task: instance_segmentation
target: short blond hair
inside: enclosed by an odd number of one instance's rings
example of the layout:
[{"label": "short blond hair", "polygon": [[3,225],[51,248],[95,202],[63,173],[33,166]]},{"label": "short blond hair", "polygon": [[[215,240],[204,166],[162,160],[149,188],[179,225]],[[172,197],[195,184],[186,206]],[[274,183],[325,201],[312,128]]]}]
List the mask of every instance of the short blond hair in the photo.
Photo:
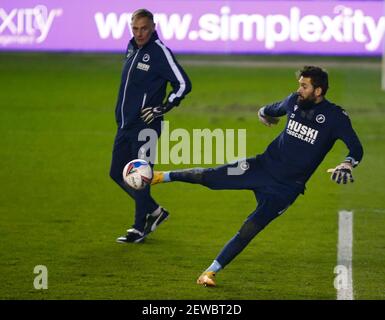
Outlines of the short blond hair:
[{"label": "short blond hair", "polygon": [[133,13],[131,17],[131,21],[133,21],[138,18],[143,18],[145,17],[151,20],[152,23],[154,23],[154,19],[153,15],[149,10],[142,8],[143,9],[139,9],[134,12]]}]

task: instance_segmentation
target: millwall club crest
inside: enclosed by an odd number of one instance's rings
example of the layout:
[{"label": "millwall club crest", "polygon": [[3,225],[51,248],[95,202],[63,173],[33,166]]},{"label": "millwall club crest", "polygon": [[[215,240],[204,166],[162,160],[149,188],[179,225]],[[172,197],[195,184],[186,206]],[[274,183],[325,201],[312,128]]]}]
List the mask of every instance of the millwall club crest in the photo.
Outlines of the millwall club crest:
[{"label": "millwall club crest", "polygon": [[144,54],[143,58],[142,59],[143,62],[148,62],[150,59],[150,55],[148,54]]},{"label": "millwall club crest", "polygon": [[325,122],[325,116],[322,114],[318,114],[316,117],[316,121],[321,124]]}]

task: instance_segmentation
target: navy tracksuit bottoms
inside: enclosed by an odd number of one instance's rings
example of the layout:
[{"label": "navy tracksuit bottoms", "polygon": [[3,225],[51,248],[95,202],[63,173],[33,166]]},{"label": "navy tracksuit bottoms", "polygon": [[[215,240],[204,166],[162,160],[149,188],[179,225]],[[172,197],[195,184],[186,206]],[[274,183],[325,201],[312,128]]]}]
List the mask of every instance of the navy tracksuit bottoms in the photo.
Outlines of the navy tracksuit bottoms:
[{"label": "navy tracksuit bottoms", "polygon": [[230,174],[237,165],[229,164],[213,168],[209,168],[205,169],[199,168],[188,169],[170,172],[170,177],[171,181],[180,181],[200,184],[214,190],[240,190],[247,189],[254,192],[257,202],[257,207],[246,219],[238,232],[225,246],[217,257],[216,260],[224,267],[236,257],[247,245],[250,241],[274,219],[283,213],[295,200],[300,192],[292,187],[278,182],[268,173],[264,170],[257,157],[246,159],[245,169],[242,174]]},{"label": "navy tracksuit bottoms", "polygon": [[[156,210],[159,206],[157,202],[152,197],[150,193],[150,185],[141,190],[135,190],[127,186],[123,181],[122,172],[125,166],[129,161],[140,158],[141,153],[143,153],[142,146],[149,141],[139,141],[139,136],[140,130],[136,130],[118,129],[115,139],[113,148],[111,165],[110,170],[110,176],[120,187],[134,199],[135,203],[135,221],[132,227],[143,233],[146,220],[146,215]],[[157,121],[152,128],[157,133],[157,137],[159,137],[161,132],[161,126],[160,121]],[[155,150],[157,139],[153,139],[150,146],[152,151]],[[148,157],[150,152],[147,148],[146,154]],[[153,167],[154,159],[149,163]]]}]

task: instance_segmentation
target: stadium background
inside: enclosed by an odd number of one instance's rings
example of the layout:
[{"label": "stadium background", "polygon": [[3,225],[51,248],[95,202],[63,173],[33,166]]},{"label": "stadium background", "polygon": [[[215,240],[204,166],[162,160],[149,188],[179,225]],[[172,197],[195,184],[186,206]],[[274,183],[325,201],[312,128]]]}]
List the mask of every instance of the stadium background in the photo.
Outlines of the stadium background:
[{"label": "stadium background", "polygon": [[[43,4],[48,11],[73,3],[69,1],[35,1],[1,2],[0,51],[0,189],[1,278],[0,299],[336,299],[336,291],[333,285],[337,254],[337,212],[343,209],[354,211],[353,278],[355,299],[384,299],[385,258],[384,251],[385,194],[383,190],[385,93],[381,89],[381,53],[384,39],[374,52],[365,51],[364,46],[352,48],[346,42],[339,53],[331,54],[335,43],[301,44],[301,50],[292,50],[293,44],[285,41],[286,48],[279,47],[242,52],[242,41],[237,48],[229,40],[216,42],[222,53],[195,52],[177,49],[178,59],[193,81],[193,91],[178,109],[167,115],[171,128],[198,129],[247,129],[247,156],[260,153],[282,129],[284,120],[276,128],[268,129],[259,124],[255,112],[261,105],[281,99],[297,87],[295,71],[305,64],[319,64],[329,71],[331,82],[328,98],[346,108],[365,148],[364,160],[355,172],[356,184],[340,187],[330,182],[326,169],[340,162],[346,154],[345,146],[338,142],[308,184],[306,193],[281,217],[268,226],[220,276],[215,291],[195,285],[196,278],[239,227],[254,206],[253,194],[246,191],[211,191],[199,186],[172,184],[154,187],[153,194],[171,213],[171,218],[141,245],[118,245],[113,241],[131,224],[133,203],[108,177],[112,144],[115,132],[114,111],[124,50],[129,37],[128,27],[118,40],[108,39],[103,49],[75,47],[91,45],[83,35],[88,32],[80,26],[94,23],[83,18],[67,22],[71,37],[54,29],[65,19],[66,10],[53,19],[52,27],[44,41],[37,43],[36,21],[27,28],[28,9]],[[326,5],[362,6],[362,11],[372,5],[384,9],[381,1],[281,1],[278,6],[304,5],[315,15],[321,2]],[[171,12],[170,2],[186,8],[193,6],[205,8],[205,0],[193,1],[144,1],[139,5],[154,11],[159,5]],[[45,265],[48,269],[48,290],[36,290],[33,285],[35,265]],[[121,12],[121,1],[109,1],[105,12]],[[227,6],[236,11],[236,1],[213,1],[216,6]],[[262,6],[260,1],[241,1],[245,7]],[[91,8],[83,2],[75,7],[83,14]],[[157,168],[167,169],[189,165],[161,164]],[[164,42],[172,49],[179,47],[173,38]],[[44,47],[49,41],[70,47]],[[132,3],[127,5],[127,13],[137,8]],[[93,1],[95,7],[101,6],[102,1]]]}]

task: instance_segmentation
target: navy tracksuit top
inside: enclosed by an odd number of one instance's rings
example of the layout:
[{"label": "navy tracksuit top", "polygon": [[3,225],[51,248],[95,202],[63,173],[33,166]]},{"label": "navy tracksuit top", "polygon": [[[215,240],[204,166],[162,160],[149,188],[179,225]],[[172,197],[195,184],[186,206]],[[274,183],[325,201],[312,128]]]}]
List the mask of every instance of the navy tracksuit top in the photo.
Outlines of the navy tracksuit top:
[{"label": "navy tracksuit top", "polygon": [[[165,102],[167,82],[170,82],[172,89],[166,100],[170,106],[178,106],[180,102],[191,89],[191,82],[182,67],[178,64],[170,50],[160,41],[156,32],[154,32],[149,41],[142,48],[138,48],[134,38],[131,39],[126,50],[126,56],[123,68],[117,104],[115,111],[116,121],[120,129],[125,129],[138,131],[148,126],[140,119],[140,111],[143,106],[157,106]],[[157,121],[163,120],[158,118]]]},{"label": "navy tracksuit top", "polygon": [[263,166],[275,179],[281,182],[295,187],[302,193],[305,188],[305,184],[338,139],[342,140],[349,150],[347,157],[356,166],[361,160],[363,156],[363,148],[352,126],[348,115],[345,110],[325,99],[321,102],[306,110],[299,108],[297,104],[297,94],[293,93],[284,100],[264,107],[263,112],[267,115],[275,117],[287,115],[287,122],[285,128],[276,139],[272,141],[263,154],[259,156]]}]

